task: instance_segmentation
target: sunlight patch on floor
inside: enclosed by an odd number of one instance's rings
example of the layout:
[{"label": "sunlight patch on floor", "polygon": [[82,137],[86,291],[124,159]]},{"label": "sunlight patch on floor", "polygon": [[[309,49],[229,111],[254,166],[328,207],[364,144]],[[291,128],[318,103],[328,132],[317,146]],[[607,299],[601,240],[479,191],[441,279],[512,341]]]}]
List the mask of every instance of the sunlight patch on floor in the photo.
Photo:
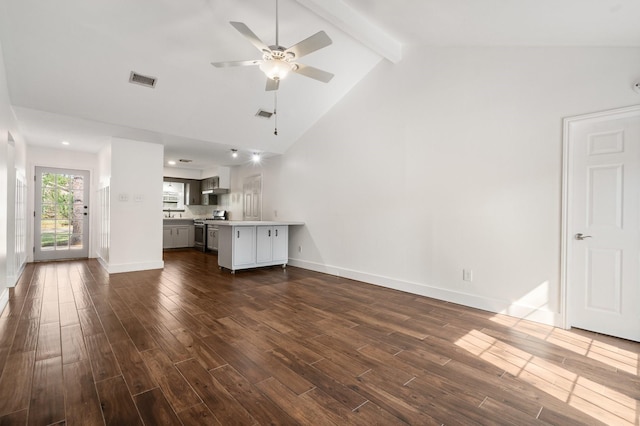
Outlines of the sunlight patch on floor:
[{"label": "sunlight patch on floor", "polygon": [[558,346],[610,366],[615,369],[631,374],[636,375],[640,375],[640,357],[638,354],[582,336],[576,335],[560,329],[555,329],[546,340]]},{"label": "sunlight patch on floor", "polygon": [[498,340],[478,330],[473,330],[454,342],[457,346],[494,365],[514,376],[592,417],[607,424],[626,425],[637,425],[640,417],[636,400],[610,388],[603,384],[594,382],[565,369],[561,366],[555,364]]}]

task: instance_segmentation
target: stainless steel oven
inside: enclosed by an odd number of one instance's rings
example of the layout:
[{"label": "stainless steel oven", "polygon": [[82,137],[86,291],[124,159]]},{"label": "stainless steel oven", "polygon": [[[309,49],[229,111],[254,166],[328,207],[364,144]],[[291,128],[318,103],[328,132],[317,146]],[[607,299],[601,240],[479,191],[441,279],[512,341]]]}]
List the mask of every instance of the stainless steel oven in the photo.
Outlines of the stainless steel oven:
[{"label": "stainless steel oven", "polygon": [[198,250],[205,252],[207,247],[207,226],[204,221],[204,219],[194,219],[194,247]]},{"label": "stainless steel oven", "polygon": [[[218,227],[216,224],[217,221],[228,220],[228,212],[225,210],[214,210],[212,216],[207,218],[194,219],[194,225],[195,229],[194,236],[194,242],[195,248],[204,252],[208,249],[214,251],[218,251],[217,237]],[[207,235],[212,234],[211,240]]]}]

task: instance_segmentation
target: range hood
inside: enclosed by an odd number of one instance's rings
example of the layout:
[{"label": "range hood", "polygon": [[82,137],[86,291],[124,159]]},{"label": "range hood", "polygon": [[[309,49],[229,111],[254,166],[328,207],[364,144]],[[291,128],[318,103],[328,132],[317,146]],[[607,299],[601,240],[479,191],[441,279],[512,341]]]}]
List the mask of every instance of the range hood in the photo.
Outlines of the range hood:
[{"label": "range hood", "polygon": [[222,194],[226,194],[229,193],[229,189],[217,188],[216,189],[212,189],[204,190],[202,192],[203,195],[210,194],[218,195]]},{"label": "range hood", "polygon": [[219,177],[215,176],[216,177],[209,178],[202,180],[201,189],[202,195],[207,195],[211,194],[216,195],[225,194],[229,193],[229,188],[220,188],[219,181],[220,183]]}]

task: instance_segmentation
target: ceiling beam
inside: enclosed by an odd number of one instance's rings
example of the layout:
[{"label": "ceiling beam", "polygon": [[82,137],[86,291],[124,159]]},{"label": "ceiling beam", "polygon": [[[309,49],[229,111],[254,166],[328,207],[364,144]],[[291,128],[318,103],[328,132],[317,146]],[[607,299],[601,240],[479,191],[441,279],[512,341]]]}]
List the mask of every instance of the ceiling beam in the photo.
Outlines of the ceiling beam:
[{"label": "ceiling beam", "polygon": [[378,27],[365,18],[342,0],[295,0],[299,3],[352,37],[356,40],[383,57],[394,63],[399,62],[402,58],[402,44],[390,36]]}]

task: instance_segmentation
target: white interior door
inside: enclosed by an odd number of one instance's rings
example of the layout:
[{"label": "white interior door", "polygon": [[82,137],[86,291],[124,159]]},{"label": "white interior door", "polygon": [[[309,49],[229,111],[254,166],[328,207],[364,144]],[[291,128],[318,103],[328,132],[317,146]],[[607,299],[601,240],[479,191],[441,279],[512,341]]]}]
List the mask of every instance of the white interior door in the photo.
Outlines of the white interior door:
[{"label": "white interior door", "polygon": [[640,107],[566,120],[567,194],[566,202],[567,222],[565,231],[567,268],[566,282],[567,288],[567,325],[633,340],[640,341],[640,113]]},{"label": "white interior door", "polygon": [[243,183],[243,220],[249,220],[258,221],[262,219],[262,205],[261,201],[262,187],[262,175],[255,175],[257,176],[246,177]]},{"label": "white interior door", "polygon": [[89,198],[89,172],[85,171],[40,167],[36,167],[35,188],[34,261],[80,258],[88,258],[89,226],[88,206]]}]

